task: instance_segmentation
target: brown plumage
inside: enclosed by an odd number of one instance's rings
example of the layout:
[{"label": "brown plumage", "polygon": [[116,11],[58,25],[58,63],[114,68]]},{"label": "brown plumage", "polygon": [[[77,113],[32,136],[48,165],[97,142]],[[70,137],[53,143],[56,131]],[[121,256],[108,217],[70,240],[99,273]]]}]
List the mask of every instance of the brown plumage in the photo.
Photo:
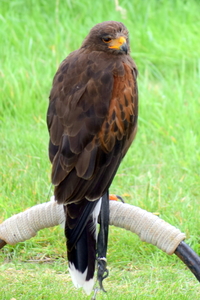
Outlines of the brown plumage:
[{"label": "brown plumage", "polygon": [[[69,252],[73,250],[89,221],[99,199],[106,194],[121,161],[134,138],[137,126],[138,104],[138,99],[136,78],[137,74],[136,66],[130,55],[128,32],[125,26],[121,22],[109,21],[98,24],[93,27],[80,48],[69,55],[61,64],[54,78],[47,116],[47,122],[50,136],[49,149],[49,154],[52,165],[52,182],[55,186],[55,197],[58,203],[67,204],[66,215],[66,233],[68,241],[68,257],[70,261]],[[88,260],[80,272],[84,271],[88,264]],[[94,266],[92,266],[91,274],[94,270]],[[85,280],[90,280],[89,275]]]}]

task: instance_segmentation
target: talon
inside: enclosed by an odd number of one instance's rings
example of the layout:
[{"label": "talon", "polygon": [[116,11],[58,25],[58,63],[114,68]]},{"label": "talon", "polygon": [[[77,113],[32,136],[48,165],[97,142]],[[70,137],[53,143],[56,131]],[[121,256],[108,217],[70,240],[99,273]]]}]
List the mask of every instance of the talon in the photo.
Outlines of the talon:
[{"label": "talon", "polygon": [[123,203],[125,203],[124,199],[120,196],[118,195],[116,195],[119,200]]},{"label": "talon", "polygon": [[113,194],[109,194],[109,200],[110,200],[118,201],[119,199],[122,203],[126,203],[125,202],[121,196]]}]

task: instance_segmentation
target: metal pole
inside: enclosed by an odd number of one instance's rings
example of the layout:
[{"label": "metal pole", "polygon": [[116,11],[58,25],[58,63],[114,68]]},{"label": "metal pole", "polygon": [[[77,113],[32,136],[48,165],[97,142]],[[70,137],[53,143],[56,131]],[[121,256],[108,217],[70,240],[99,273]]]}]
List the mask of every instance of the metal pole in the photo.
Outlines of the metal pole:
[{"label": "metal pole", "polygon": [[0,249],[4,247],[7,243],[4,241],[0,239]]},{"label": "metal pole", "polygon": [[184,262],[197,279],[200,283],[200,258],[185,242],[181,242],[177,248],[174,253]]}]

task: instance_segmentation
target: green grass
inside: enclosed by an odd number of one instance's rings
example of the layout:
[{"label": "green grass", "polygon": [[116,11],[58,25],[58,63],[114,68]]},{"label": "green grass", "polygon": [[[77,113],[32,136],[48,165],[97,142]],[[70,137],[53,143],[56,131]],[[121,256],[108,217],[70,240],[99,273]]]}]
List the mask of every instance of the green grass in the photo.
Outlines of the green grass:
[{"label": "green grass", "polygon": [[[0,138],[1,142],[0,161],[0,222],[14,214],[49,199],[50,181],[50,165],[47,152],[48,136],[46,125],[46,113],[51,82],[59,63],[72,51],[78,48],[92,26],[105,20],[120,20],[128,27],[130,34],[132,54],[139,68],[139,76],[138,80],[140,100],[139,119],[139,129],[136,139],[120,167],[111,188],[111,192],[124,196],[126,202],[139,206],[149,211],[158,213],[162,218],[186,233],[188,242],[200,255],[199,237],[200,185],[200,84],[199,2],[194,0],[159,1],[155,0],[131,1],[119,1],[121,6],[126,10],[126,19],[119,11],[115,11],[114,1],[26,0],[1,0],[0,11],[0,41],[1,45],[0,68]],[[111,227],[109,240],[108,261],[110,275],[105,281],[106,294],[99,295],[97,299],[117,299],[133,299],[182,300],[199,298],[200,288],[195,278],[175,256],[168,256],[153,246],[141,242],[136,235]],[[65,258],[65,240],[61,228],[43,229],[34,239],[12,246],[6,246],[0,253],[0,299],[56,299],[90,299],[79,290],[74,289],[68,274]]]}]

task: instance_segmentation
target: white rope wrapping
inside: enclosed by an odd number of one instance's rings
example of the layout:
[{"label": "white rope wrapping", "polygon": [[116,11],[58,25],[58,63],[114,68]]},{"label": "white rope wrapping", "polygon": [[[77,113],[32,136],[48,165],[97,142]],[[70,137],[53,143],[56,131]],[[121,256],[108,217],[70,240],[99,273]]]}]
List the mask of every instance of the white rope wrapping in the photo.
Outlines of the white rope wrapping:
[{"label": "white rope wrapping", "polygon": [[5,220],[0,226],[0,239],[4,240],[8,244],[13,245],[19,242],[21,242],[31,238],[35,236],[39,230],[44,228],[53,227],[60,224],[64,222],[65,219],[63,207],[62,205],[58,205],[56,201],[55,202],[52,196],[51,201],[36,205],[30,208],[25,211],[15,215]]},{"label": "white rope wrapping", "polygon": [[110,225],[112,225],[123,228],[137,234],[142,241],[152,244],[156,246],[163,251],[170,255],[173,254],[176,249],[180,243],[182,241],[186,238],[185,234],[178,229],[163,220],[151,213],[138,207],[133,206],[128,204],[123,204],[119,202],[110,201]]},{"label": "white rope wrapping", "polygon": [[[112,225],[126,229],[138,235],[142,241],[153,244],[168,254],[173,254],[179,243],[185,239],[185,234],[178,229],[154,215],[138,207],[114,201],[110,201],[110,225]],[[15,244],[27,240],[36,235],[38,231],[44,228],[52,227],[63,223],[65,219],[63,206],[58,204],[54,201],[54,197],[52,197],[51,201],[34,206],[25,211],[11,217],[4,221],[0,226],[0,239],[4,240],[8,244],[14,245]]]}]

